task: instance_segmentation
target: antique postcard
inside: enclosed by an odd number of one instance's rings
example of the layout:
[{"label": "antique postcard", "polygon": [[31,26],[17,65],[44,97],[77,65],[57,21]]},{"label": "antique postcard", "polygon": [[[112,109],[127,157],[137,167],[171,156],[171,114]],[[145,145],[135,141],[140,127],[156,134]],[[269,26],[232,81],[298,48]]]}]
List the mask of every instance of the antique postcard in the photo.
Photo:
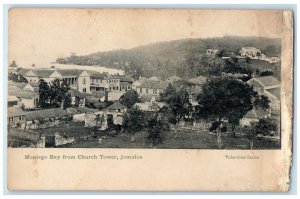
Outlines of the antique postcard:
[{"label": "antique postcard", "polygon": [[7,127],[7,177],[8,190],[116,190],[139,191],[288,191],[290,184],[290,171],[292,163],[293,65],[293,13],[288,10],[213,10],[191,9],[93,9],[56,8],[13,8],[9,10],[8,38]]}]

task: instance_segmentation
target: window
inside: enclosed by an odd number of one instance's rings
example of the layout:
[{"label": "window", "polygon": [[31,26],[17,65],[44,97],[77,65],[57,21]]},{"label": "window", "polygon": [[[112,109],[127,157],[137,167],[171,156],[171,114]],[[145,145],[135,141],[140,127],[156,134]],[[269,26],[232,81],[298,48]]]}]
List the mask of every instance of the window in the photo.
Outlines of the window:
[{"label": "window", "polygon": [[124,90],[124,86],[122,86],[122,90]]},{"label": "window", "polygon": [[146,88],[146,92],[148,95],[148,88]]},{"label": "window", "polygon": [[140,93],[142,93],[142,88],[140,88]]},{"label": "window", "polygon": [[119,90],[119,87],[117,85],[116,90]]},{"label": "window", "polygon": [[86,80],[87,79],[83,78],[83,84],[86,84]]},{"label": "window", "polygon": [[22,116],[19,116],[19,121],[22,121]]},{"label": "window", "polygon": [[153,89],[153,94],[157,94],[157,89]]},{"label": "window", "polygon": [[85,93],[86,92],[86,88],[83,88],[83,92]]}]

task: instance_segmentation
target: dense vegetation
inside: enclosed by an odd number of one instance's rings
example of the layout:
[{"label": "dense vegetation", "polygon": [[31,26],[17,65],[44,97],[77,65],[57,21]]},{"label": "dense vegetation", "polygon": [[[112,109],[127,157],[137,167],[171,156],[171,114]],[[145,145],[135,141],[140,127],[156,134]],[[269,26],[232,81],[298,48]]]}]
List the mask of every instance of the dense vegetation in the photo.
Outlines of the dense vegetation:
[{"label": "dense vegetation", "polygon": [[[262,50],[262,53],[268,56],[276,56],[280,57],[281,49],[280,39],[276,39],[257,37],[240,37],[226,36],[226,37],[199,39],[187,39],[156,43],[138,47],[127,50],[123,49],[106,52],[99,52],[87,55],[79,56],[72,54],[71,56],[64,58],[60,58],[56,60],[59,63],[85,65],[98,65],[121,69],[124,69],[127,74],[131,74],[133,77],[137,77],[141,75],[147,77],[155,75],[165,78],[166,75],[174,75],[190,77],[196,76],[192,68],[201,66],[203,69],[208,70],[210,66],[210,57],[205,56],[206,49],[213,48],[217,48],[225,55],[237,55],[239,51],[242,47],[255,47]],[[268,68],[273,68],[268,62],[260,61]],[[189,70],[185,70],[187,66]]]}]

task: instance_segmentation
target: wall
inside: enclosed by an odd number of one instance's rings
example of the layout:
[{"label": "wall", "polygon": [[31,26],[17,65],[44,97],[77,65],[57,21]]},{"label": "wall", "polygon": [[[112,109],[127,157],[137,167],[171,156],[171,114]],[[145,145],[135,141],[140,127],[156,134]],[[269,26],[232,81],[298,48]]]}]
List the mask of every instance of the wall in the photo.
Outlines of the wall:
[{"label": "wall", "polygon": [[[90,77],[88,76],[79,76],[78,79],[78,91],[83,92],[84,87],[86,89],[86,93],[90,93]],[[85,84],[84,84],[83,80],[84,81],[85,78]]]},{"label": "wall", "polygon": [[73,121],[76,122],[84,122],[85,120],[85,113],[83,113],[79,114],[73,115]]},{"label": "wall", "polygon": [[29,99],[21,98],[22,102],[24,105],[26,109],[36,108],[36,105],[34,103],[34,99]]}]

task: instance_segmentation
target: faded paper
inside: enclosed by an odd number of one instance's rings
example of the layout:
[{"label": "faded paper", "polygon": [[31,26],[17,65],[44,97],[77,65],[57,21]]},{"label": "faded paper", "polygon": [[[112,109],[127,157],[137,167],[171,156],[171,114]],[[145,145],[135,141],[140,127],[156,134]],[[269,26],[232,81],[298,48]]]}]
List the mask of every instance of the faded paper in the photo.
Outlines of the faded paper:
[{"label": "faded paper", "polygon": [[[111,190],[146,191],[288,191],[290,184],[290,170],[292,162],[292,150],[293,82],[293,15],[291,11],[279,10],[219,10],[133,9],[58,9],[11,9],[9,13],[9,61],[22,57],[30,64],[32,56],[43,61],[43,56],[50,53],[55,59],[70,49],[62,43],[54,48],[47,47],[54,40],[59,38],[59,34],[52,33],[48,35],[49,40],[39,40],[39,34],[47,34],[48,29],[56,29],[60,34],[68,34],[70,40],[74,41],[74,48],[81,44],[80,40],[90,33],[90,28],[96,36],[90,37],[91,43],[82,45],[80,55],[98,51],[117,48],[118,44],[125,48],[130,48],[143,45],[146,37],[147,43],[157,42],[157,38],[161,40],[172,40],[184,37],[215,37],[222,36],[222,29],[233,29],[232,34],[238,31],[241,36],[260,36],[281,37],[281,149],[271,150],[244,150],[182,149],[139,149],[53,148],[49,149],[35,148],[7,148],[7,182],[9,190]],[[27,154],[48,156],[55,155],[76,156],[80,155],[93,156],[106,155],[110,156],[131,155],[141,156],[143,159],[127,160],[90,159],[82,160],[78,159],[42,160],[28,160],[24,158]],[[163,19],[170,24],[170,28],[158,27],[154,36],[149,33],[134,31],[137,26],[152,25]],[[111,20],[115,15],[126,16],[126,20],[116,24],[123,31],[116,40],[112,39],[118,35]],[[14,39],[25,32],[35,34],[22,44]],[[37,21],[45,16],[56,19],[42,25]],[[97,43],[98,36],[105,37],[106,34],[113,34],[105,42]],[[227,159],[226,155],[245,157],[250,156],[254,159]],[[62,25],[70,26],[70,32],[60,32],[59,30]],[[67,25],[60,22],[61,17],[72,18]],[[93,20],[101,20],[100,27],[92,27]],[[23,45],[31,45],[31,49],[28,53],[22,50]],[[214,20],[224,20],[222,25],[214,26]],[[27,21],[29,15],[35,16],[37,22]],[[37,44],[45,48],[42,52],[36,52]],[[81,29],[72,29],[75,23],[83,25]],[[278,13],[274,17],[268,18],[270,13]],[[237,24],[247,24],[243,30]],[[76,36],[72,34],[75,30],[79,32]],[[16,27],[14,23],[23,24]],[[197,24],[199,18],[202,23]],[[148,19],[148,24],[143,23]],[[131,38],[128,42],[125,38]],[[40,26],[35,26],[36,22]]]}]

